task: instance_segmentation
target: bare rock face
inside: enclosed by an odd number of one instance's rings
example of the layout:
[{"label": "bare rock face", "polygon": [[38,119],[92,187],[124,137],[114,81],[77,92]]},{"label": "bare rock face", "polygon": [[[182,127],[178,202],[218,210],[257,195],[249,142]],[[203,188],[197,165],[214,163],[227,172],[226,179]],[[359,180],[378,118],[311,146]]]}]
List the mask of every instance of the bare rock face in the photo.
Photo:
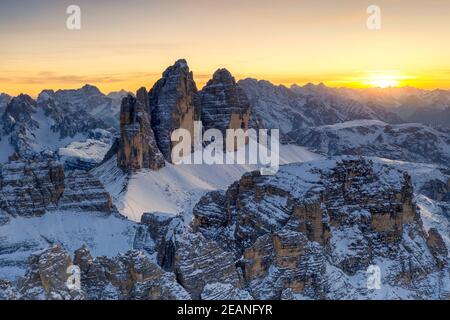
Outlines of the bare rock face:
[{"label": "bare rock face", "polygon": [[18,300],[19,298],[19,294],[14,286],[11,282],[3,280],[0,280],[0,300]]},{"label": "bare rock face", "polygon": [[2,112],[3,113],[11,99],[13,98],[7,94],[3,93],[0,93],[0,112]]},{"label": "bare rock face", "polygon": [[100,257],[95,259],[92,258],[87,248],[83,247],[76,251],[74,263],[80,267],[82,273],[81,276],[82,290],[87,294],[87,299],[98,300],[108,299],[145,300],[163,300],[190,299],[189,295],[176,281],[174,273],[165,273],[158,265],[153,262],[144,254],[138,251],[131,251],[113,258]]},{"label": "bare rock face", "polygon": [[436,229],[432,228],[428,232],[427,244],[436,260],[441,268],[443,268],[447,265],[448,251],[448,250],[444,242],[442,237]]},{"label": "bare rock face", "polygon": [[181,217],[168,215],[160,213],[147,213],[142,216],[141,224],[142,228],[138,229],[134,247],[149,252],[156,252],[158,264],[165,270],[175,275],[177,280],[190,295],[194,299],[244,299],[251,298],[250,294],[242,287],[242,274],[237,266],[233,254],[222,249],[220,245],[214,241],[206,239],[203,235],[191,233],[187,230]]},{"label": "bare rock face", "polygon": [[209,240],[214,241],[226,252],[232,252],[242,271],[245,289],[256,299],[314,299],[375,298],[378,293],[367,286],[367,269],[375,265],[380,268],[384,297],[393,299],[399,297],[393,288],[401,288],[403,297],[430,298],[446,298],[449,289],[433,290],[439,281],[448,281],[448,273],[445,269],[448,253],[442,238],[434,229],[426,233],[413,200],[413,190],[410,176],[385,164],[377,164],[363,158],[346,157],[340,160],[324,160],[316,163],[294,164],[282,167],[276,176],[260,176],[257,172],[247,174],[225,192],[215,192],[205,196],[194,209],[193,229]]},{"label": "bare rock face", "polygon": [[121,134],[118,151],[118,166],[125,170],[134,171],[143,168],[148,168],[154,170],[158,170],[165,165],[164,159],[157,146],[154,133],[151,127],[151,121],[148,97],[145,87],[138,90],[136,97],[129,95],[122,100],[120,119],[120,128]]},{"label": "bare rock face", "polygon": [[68,271],[68,268],[73,265],[70,257],[59,245],[55,245],[42,253],[31,256],[29,260],[29,268],[25,276],[17,282],[21,299],[38,300],[76,300],[83,299],[84,295],[81,291],[69,288],[67,284],[71,275]]},{"label": "bare rock face", "polygon": [[111,196],[104,188],[100,181],[88,172],[84,171],[69,171],[65,176],[64,185],[65,183],[65,189],[63,195],[58,203],[58,210],[76,210],[88,212],[101,212],[107,214],[109,214],[117,211],[112,202]]},{"label": "bare rock face", "polygon": [[153,88],[149,91],[149,96],[151,115],[151,121],[158,146],[167,161],[171,162],[171,150],[174,145],[171,141],[171,134],[175,129],[182,128],[188,130],[194,137],[194,121],[200,120],[201,112],[200,100],[195,82],[187,64],[186,60],[178,60],[174,65],[165,70],[161,79],[157,81]]},{"label": "bare rock face", "polygon": [[445,183],[437,179],[432,179],[434,180],[427,181],[422,187],[420,191],[421,193],[422,194],[428,197],[433,200],[446,202],[450,201],[450,180]]},{"label": "bare rock face", "polygon": [[[84,246],[77,250],[73,262],[68,254],[60,246],[56,245],[47,250],[31,257],[29,261],[29,268],[25,276],[18,281],[16,290],[14,286],[6,282],[0,282],[0,296],[5,295],[7,300],[16,298],[38,300],[78,300],[82,299],[97,300],[185,300],[190,299],[189,295],[177,282],[174,274],[165,272],[140,251],[130,251],[112,258],[101,257],[92,258],[88,248]],[[79,266],[81,288],[71,288],[67,285],[70,273],[67,273],[70,266]]]},{"label": "bare rock face", "polygon": [[182,217],[154,212],[152,213],[145,213],[141,219],[141,225],[137,232],[135,239],[134,248],[146,250],[150,252],[155,251],[157,254],[157,259],[158,263],[164,270],[173,272],[175,267],[176,238],[182,235],[185,230]]},{"label": "bare rock face", "polygon": [[37,103],[30,96],[22,94],[11,99],[6,107],[2,117],[3,127],[3,132],[5,135],[9,135],[9,141],[12,146],[14,146],[15,152],[20,154],[22,156],[27,156],[33,153],[33,149],[30,143],[29,138],[31,132],[39,128],[39,123],[34,119],[32,115],[37,112]]},{"label": "bare rock face", "polygon": [[13,216],[41,216],[48,210],[55,208],[64,191],[64,171],[62,165],[53,161],[22,161],[13,161],[0,167],[0,208],[6,212]]},{"label": "bare rock face", "polygon": [[180,282],[183,286],[189,292],[194,299],[199,299],[204,289],[206,284],[217,283],[229,284],[235,288],[241,288],[240,278],[235,265],[234,259],[232,254],[221,249],[219,245],[213,241],[208,241],[200,234],[194,235],[190,234],[181,239],[177,243],[177,249],[175,257],[175,272]]},{"label": "bare rock face", "polygon": [[201,117],[204,129],[207,130],[212,128],[220,130],[224,136],[227,129],[240,129],[247,130],[249,126],[250,112],[250,104],[245,93],[236,82],[230,72],[225,69],[219,69],[214,73],[213,77],[200,92],[202,116]]},{"label": "bare rock face", "polygon": [[10,217],[30,217],[41,216],[50,211],[76,211],[95,212],[109,214],[118,212],[112,202],[111,197],[99,180],[86,171],[70,171],[65,174],[62,164],[51,160],[44,161],[23,160],[19,159],[0,166],[0,223],[7,223]]},{"label": "bare rock face", "polygon": [[32,119],[31,115],[36,111],[37,107],[36,101],[34,101],[31,97],[27,95],[22,94],[11,99],[9,103],[6,108],[5,112],[2,119],[4,123],[4,129],[7,134],[15,130],[19,133],[19,132],[27,129],[31,130],[38,127],[38,123]]},{"label": "bare rock face", "polygon": [[206,285],[201,295],[201,300],[253,300],[253,298],[248,291],[241,289],[237,288],[230,284],[216,283],[212,283]]}]

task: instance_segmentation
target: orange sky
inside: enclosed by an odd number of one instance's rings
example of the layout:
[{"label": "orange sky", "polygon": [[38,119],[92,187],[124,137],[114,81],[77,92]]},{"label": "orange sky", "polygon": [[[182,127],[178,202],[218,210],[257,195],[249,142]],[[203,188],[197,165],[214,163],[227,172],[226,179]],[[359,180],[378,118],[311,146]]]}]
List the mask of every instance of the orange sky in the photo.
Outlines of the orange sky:
[{"label": "orange sky", "polygon": [[[295,83],[322,82],[331,86],[366,87],[392,84],[400,86],[409,85],[425,88],[450,88],[450,0],[376,0],[382,11],[382,28],[379,32],[366,29],[367,7],[374,1],[356,0],[325,0],[321,1],[297,0],[161,0],[157,1],[147,0],[102,0],[54,1],[50,0],[34,1],[1,0],[0,8],[0,91],[15,95],[22,92],[35,95],[43,89],[77,88],[86,83],[96,85],[105,92],[123,89],[134,90],[141,86],[151,87],[166,67],[179,58],[187,58],[200,88],[217,68],[226,67],[238,78],[252,77],[288,85]],[[82,8],[82,30],[69,32],[65,26],[67,5],[77,3]]]}]

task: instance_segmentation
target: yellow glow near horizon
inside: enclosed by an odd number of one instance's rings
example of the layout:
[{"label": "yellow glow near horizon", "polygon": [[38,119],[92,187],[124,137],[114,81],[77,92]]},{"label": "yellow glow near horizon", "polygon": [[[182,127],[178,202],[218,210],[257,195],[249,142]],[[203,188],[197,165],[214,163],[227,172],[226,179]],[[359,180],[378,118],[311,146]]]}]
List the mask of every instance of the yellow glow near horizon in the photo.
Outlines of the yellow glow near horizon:
[{"label": "yellow glow near horizon", "polygon": [[383,88],[394,87],[398,86],[399,82],[395,80],[387,79],[379,78],[381,79],[376,79],[371,82],[375,88],[376,87]]}]

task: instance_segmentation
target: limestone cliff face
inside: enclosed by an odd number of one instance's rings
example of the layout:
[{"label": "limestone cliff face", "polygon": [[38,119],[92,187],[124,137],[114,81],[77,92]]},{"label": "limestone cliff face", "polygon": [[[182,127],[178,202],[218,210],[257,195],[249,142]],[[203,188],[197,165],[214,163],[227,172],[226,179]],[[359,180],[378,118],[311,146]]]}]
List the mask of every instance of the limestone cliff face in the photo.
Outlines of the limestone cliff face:
[{"label": "limestone cliff face", "polygon": [[194,121],[199,121],[201,113],[200,99],[198,93],[196,85],[193,79],[193,74],[189,69],[186,60],[179,60],[165,71],[161,79],[157,81],[153,88],[149,91],[149,96],[151,115],[151,121],[158,146],[166,160],[171,161],[171,150],[174,145],[171,141],[171,134],[175,129],[182,128],[188,130],[194,137]]},{"label": "limestone cliff face", "polygon": [[56,208],[58,202],[64,191],[64,170],[62,165],[53,161],[23,161],[19,160],[5,164],[0,167],[0,209],[13,216],[41,216],[48,210]]},{"label": "limestone cliff face", "polygon": [[228,70],[224,69],[219,69],[214,73],[213,77],[200,92],[202,112],[202,121],[205,131],[212,128],[219,129],[225,135],[227,129],[240,129],[247,130],[249,126],[250,110],[250,104],[245,93],[236,82],[234,78]]},{"label": "limestone cliff face", "polygon": [[111,196],[106,192],[100,181],[89,173],[84,171],[70,171],[65,173],[62,164],[52,160],[25,160],[17,159],[1,166],[0,167],[0,224],[5,224],[13,217],[38,217],[52,211],[83,211],[109,214],[118,212],[112,203]]},{"label": "limestone cliff face", "polygon": [[119,167],[128,171],[135,171],[145,167],[156,171],[164,166],[164,159],[171,162],[171,151],[176,144],[170,140],[173,131],[180,128],[188,130],[191,134],[191,145],[194,145],[194,122],[202,120],[204,131],[212,128],[218,129],[225,135],[227,129],[248,129],[250,118],[250,105],[244,92],[226,69],[219,69],[199,94],[191,72],[185,60],[178,60],[174,65],[166,69],[161,79],[157,81],[146,97],[145,88],[140,89],[135,97],[129,95],[123,99],[121,108],[120,125],[121,137],[119,142],[115,144],[105,159],[109,159],[117,151]]},{"label": "limestone cliff face", "polygon": [[252,299],[251,295],[243,288],[243,278],[239,268],[235,264],[235,259],[232,253],[224,250],[219,244],[214,241],[207,239],[199,233],[186,232],[184,221],[180,216],[174,216],[158,213],[147,213],[142,218],[142,223],[137,232],[134,248],[151,252],[156,252],[159,265],[165,270],[173,273],[180,284],[190,295],[194,299],[212,299],[216,298],[229,299]]},{"label": "limestone cliff face", "polygon": [[[112,258],[101,257],[97,258],[92,257],[87,247],[83,246],[75,252],[75,257],[73,261],[68,254],[58,244],[43,252],[32,256],[29,261],[29,268],[25,276],[18,281],[17,292],[13,292],[10,288],[7,293],[11,295],[14,294],[22,299],[75,300],[89,299],[93,300],[108,299],[125,300],[133,299],[140,300],[170,300],[181,299],[185,300],[190,298],[187,292],[177,283],[174,275],[163,271],[159,266],[154,263],[144,254],[136,251],[130,251]],[[81,288],[70,288],[66,285],[70,275],[67,272],[67,268],[73,265],[78,266],[81,272]]]},{"label": "limestone cliff face", "polygon": [[[260,176],[258,172],[247,174],[225,192],[216,192],[206,195],[194,209],[193,229],[207,239],[217,241],[225,251],[233,252],[243,272],[244,286],[256,299],[298,299],[307,298],[320,299],[367,298],[376,296],[376,291],[371,291],[366,284],[366,272],[370,266],[377,266],[381,269],[382,285],[387,291],[385,298],[395,298],[396,294],[390,288],[403,288],[409,297],[426,298],[432,291],[436,298],[448,297],[448,289],[434,290],[436,277],[446,282],[448,253],[441,236],[433,229],[426,233],[413,200],[413,191],[410,176],[388,166],[357,158],[345,158],[341,160],[327,160],[314,164],[295,164],[283,167],[276,176],[268,177]],[[422,258],[416,259],[418,253]]]},{"label": "limestone cliff face", "polygon": [[157,170],[161,168],[165,165],[164,159],[157,146],[154,133],[151,127],[151,118],[149,110],[149,105],[148,96],[145,88],[140,88],[135,97],[129,95],[123,99],[121,107],[120,118],[120,127],[121,135],[118,150],[118,166],[123,169],[129,171],[135,171],[142,168],[148,168],[153,170]]}]

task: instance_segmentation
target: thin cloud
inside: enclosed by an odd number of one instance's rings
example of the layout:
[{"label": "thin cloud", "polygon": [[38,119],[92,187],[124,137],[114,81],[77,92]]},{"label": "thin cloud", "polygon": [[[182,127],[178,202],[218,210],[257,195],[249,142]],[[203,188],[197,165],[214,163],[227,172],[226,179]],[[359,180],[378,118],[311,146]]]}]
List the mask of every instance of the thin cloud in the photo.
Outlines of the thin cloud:
[{"label": "thin cloud", "polygon": [[31,76],[20,76],[4,77],[0,78],[0,82],[6,82],[18,84],[36,84],[53,82],[54,83],[112,83],[125,82],[130,79],[143,78],[153,78],[160,75],[160,73],[147,73],[143,72],[125,73],[106,74],[94,75],[58,74],[50,71],[43,71]]}]

